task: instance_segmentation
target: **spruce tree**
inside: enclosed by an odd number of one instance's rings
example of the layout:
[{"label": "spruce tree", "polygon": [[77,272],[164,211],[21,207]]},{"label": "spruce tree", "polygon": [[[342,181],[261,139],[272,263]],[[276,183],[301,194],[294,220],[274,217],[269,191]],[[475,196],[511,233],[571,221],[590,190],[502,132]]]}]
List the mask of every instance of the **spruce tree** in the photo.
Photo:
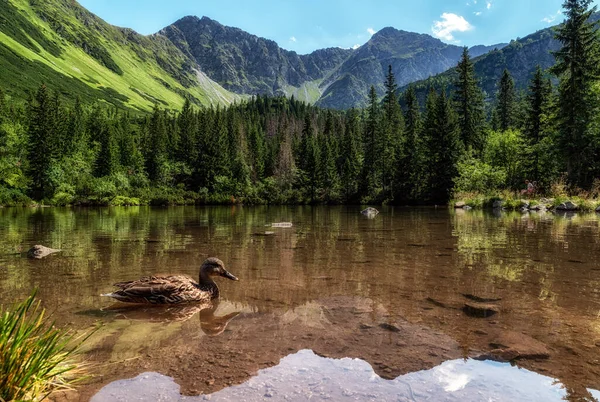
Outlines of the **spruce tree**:
[{"label": "spruce tree", "polygon": [[186,163],[190,167],[195,165],[197,157],[197,140],[196,136],[197,132],[197,119],[188,97],[186,99],[182,109],[178,116],[177,127],[179,131],[177,153],[176,160]]},{"label": "spruce tree", "polygon": [[52,191],[51,185],[49,179],[49,171],[56,154],[57,145],[55,135],[55,112],[53,108],[55,104],[50,97],[46,86],[42,85],[38,90],[29,108],[30,111],[28,132],[29,136],[29,150],[28,154],[29,166],[29,175],[31,179],[31,195],[33,199],[39,200],[51,195]]},{"label": "spruce tree", "polygon": [[458,64],[457,69],[457,77],[454,85],[455,89],[454,100],[457,113],[461,140],[466,148],[472,148],[477,152],[481,152],[484,144],[483,128],[484,118],[484,108],[483,95],[476,78],[473,64],[470,58],[468,48],[465,47],[461,59]]},{"label": "spruce tree", "polygon": [[430,176],[431,201],[438,203],[445,203],[450,199],[453,186],[453,180],[457,174],[457,163],[461,153],[462,146],[459,137],[459,132],[457,123],[455,113],[443,89],[441,94],[437,99],[435,110],[435,128],[432,133],[432,140],[430,150],[434,159],[434,174]]},{"label": "spruce tree", "polygon": [[365,129],[363,138],[364,148],[364,159],[362,176],[361,181],[361,191],[363,195],[370,196],[375,195],[375,190],[381,186],[381,160],[382,156],[378,139],[381,133],[380,126],[380,112],[379,103],[375,89],[372,85],[369,94],[369,99],[365,124]]},{"label": "spruce tree", "polygon": [[557,28],[555,37],[562,43],[562,48],[554,54],[557,62],[551,71],[559,77],[558,124],[559,133],[558,144],[561,149],[569,180],[571,184],[584,187],[590,184],[592,178],[589,172],[589,167],[594,161],[596,151],[592,145],[596,142],[590,130],[593,118],[597,117],[599,109],[597,94],[593,88],[599,77],[600,54],[598,37],[596,31],[596,23],[589,22],[589,18],[596,10],[595,6],[590,8],[593,0],[565,0],[563,4],[564,12],[567,18],[565,22]]},{"label": "spruce tree", "polygon": [[415,200],[418,198],[419,186],[420,183],[419,176],[422,164],[421,156],[422,156],[420,133],[422,124],[421,122],[420,109],[414,86],[410,86],[405,94],[406,113],[405,114],[405,148],[406,161],[402,167],[403,171],[397,173],[400,178],[403,174],[405,178],[406,188],[410,191],[405,196],[409,199]]},{"label": "spruce tree", "polygon": [[307,113],[305,117],[304,127],[302,132],[300,162],[301,160],[300,167],[303,172],[303,185],[309,192],[311,202],[315,202],[319,183],[319,175],[320,159],[319,150],[316,143],[316,139],[311,116]]},{"label": "spruce tree", "polygon": [[515,122],[515,111],[516,95],[514,87],[514,81],[508,70],[505,69],[499,82],[499,89],[497,103],[497,116],[499,120],[499,129],[503,131],[514,128]]},{"label": "spruce tree", "polygon": [[385,94],[383,101],[384,114],[383,119],[383,128],[380,132],[381,143],[378,147],[381,153],[380,159],[381,163],[380,169],[381,173],[384,197],[392,199],[396,191],[395,186],[397,181],[398,164],[401,165],[400,171],[407,169],[403,146],[403,134],[404,124],[403,117],[396,92],[397,86],[391,65],[389,65],[385,83],[384,82]]},{"label": "spruce tree", "polygon": [[341,155],[343,158],[341,169],[341,175],[342,187],[346,203],[356,198],[358,192],[359,176],[361,172],[363,159],[361,149],[361,142],[360,119],[359,112],[355,109],[351,109],[346,113],[345,124],[345,129],[341,145]]},{"label": "spruce tree", "polygon": [[524,135],[529,151],[526,159],[528,167],[528,172],[531,180],[540,181],[541,177],[540,164],[540,158],[541,158],[539,146],[540,143],[546,135],[545,128],[550,100],[552,93],[551,83],[545,79],[543,71],[538,64],[533,78],[529,86],[529,92],[527,98],[527,110]]},{"label": "spruce tree", "polygon": [[149,147],[146,159],[146,167],[150,180],[155,181],[160,181],[164,179],[163,174],[165,165],[167,161],[167,132],[164,112],[155,105],[148,127]]}]

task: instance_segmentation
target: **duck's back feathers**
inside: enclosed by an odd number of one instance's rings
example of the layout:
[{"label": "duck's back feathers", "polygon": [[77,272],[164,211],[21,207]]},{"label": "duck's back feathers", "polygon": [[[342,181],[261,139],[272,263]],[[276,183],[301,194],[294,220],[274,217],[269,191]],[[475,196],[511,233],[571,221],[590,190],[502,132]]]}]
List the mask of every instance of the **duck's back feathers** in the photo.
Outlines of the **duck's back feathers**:
[{"label": "duck's back feathers", "polygon": [[200,289],[199,285],[190,277],[185,275],[175,275],[166,277],[154,276],[148,276],[134,281],[114,283],[114,286],[121,289],[112,293],[103,295],[111,297],[124,302],[140,303],[169,304],[188,302],[208,301],[212,299],[212,294],[211,289]]}]

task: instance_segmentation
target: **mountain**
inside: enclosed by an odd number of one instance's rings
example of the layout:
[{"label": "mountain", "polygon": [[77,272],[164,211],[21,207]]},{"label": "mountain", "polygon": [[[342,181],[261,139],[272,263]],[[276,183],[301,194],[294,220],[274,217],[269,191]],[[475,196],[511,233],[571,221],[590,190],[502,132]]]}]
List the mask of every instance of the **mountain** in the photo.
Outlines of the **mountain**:
[{"label": "mountain", "polygon": [[226,90],[203,73],[198,65],[173,45],[171,41],[162,35],[143,36],[129,29],[119,28],[108,24],[82,7],[74,0],[0,0],[0,67],[1,75],[0,86],[10,97],[25,98],[44,83],[50,88],[72,96],[78,95],[87,102],[100,100],[121,108],[150,110],[156,102],[163,107],[179,108],[183,103],[185,95],[198,105],[227,104],[241,97]]},{"label": "mountain", "polygon": [[240,29],[225,26],[207,17],[185,17],[159,32],[171,40],[177,48],[201,65],[205,73],[228,90],[240,94],[296,95],[300,99],[313,102],[319,99],[319,82],[353,53],[351,49],[332,48],[319,50],[307,55],[299,55],[294,52],[280,48],[276,42],[252,35]]},{"label": "mountain", "polygon": [[[509,70],[515,82],[515,86],[518,90],[527,88],[538,64],[545,70],[551,67],[556,63],[553,53],[561,48],[561,43],[554,38],[554,28],[550,27],[536,32],[523,38],[511,41],[508,45],[500,49],[495,49],[478,57],[472,53],[475,72],[488,99],[493,99],[497,91],[497,84],[505,68]],[[433,86],[439,88],[451,86],[457,71],[453,68],[438,75],[414,83],[420,98],[424,99],[429,86]],[[589,19],[593,22],[600,20],[600,13],[596,13]],[[405,90],[407,86],[400,89]]]},{"label": "mountain", "polygon": [[[463,48],[458,46],[446,44],[430,35],[408,32],[388,27],[378,32],[364,45],[359,48],[326,80],[321,84],[323,94],[318,104],[324,107],[344,109],[356,106],[364,106],[367,101],[367,95],[370,87],[374,86],[380,96],[384,93],[384,81],[387,74],[389,65],[391,65],[398,85],[402,86],[445,71],[455,66],[460,58]],[[476,51],[484,51],[485,47],[479,46]]]},{"label": "mountain", "polygon": [[[372,84],[382,95],[384,78],[390,63],[401,85],[437,74],[456,65],[462,52],[462,47],[446,44],[428,35],[402,31],[391,28],[385,28],[375,34],[367,43],[356,50],[333,48],[318,50],[307,55],[301,55],[281,48],[273,41],[255,36],[236,28],[225,26],[209,18],[185,17],[159,32],[168,38],[185,54],[196,61],[207,75],[228,90],[240,94],[294,95],[298,99],[316,103],[324,107],[343,109],[366,104],[368,90]],[[478,46],[472,51],[481,54],[494,48],[501,48],[505,44],[498,44],[493,47]]]}]

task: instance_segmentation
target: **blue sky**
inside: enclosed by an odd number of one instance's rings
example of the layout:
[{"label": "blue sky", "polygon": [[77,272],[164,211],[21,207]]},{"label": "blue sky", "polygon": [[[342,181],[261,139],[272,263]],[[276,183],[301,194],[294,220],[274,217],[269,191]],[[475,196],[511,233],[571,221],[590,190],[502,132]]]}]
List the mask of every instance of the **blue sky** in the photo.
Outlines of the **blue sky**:
[{"label": "blue sky", "polygon": [[282,47],[303,54],[324,47],[351,47],[364,44],[373,33],[387,26],[436,36],[445,42],[468,46],[479,44],[489,45],[509,41],[562,21],[563,17],[559,10],[564,0],[334,0],[78,0],[82,5],[111,24],[131,28],[143,34],[151,34],[186,15],[207,16],[229,26],[238,27],[252,34],[274,40]]}]

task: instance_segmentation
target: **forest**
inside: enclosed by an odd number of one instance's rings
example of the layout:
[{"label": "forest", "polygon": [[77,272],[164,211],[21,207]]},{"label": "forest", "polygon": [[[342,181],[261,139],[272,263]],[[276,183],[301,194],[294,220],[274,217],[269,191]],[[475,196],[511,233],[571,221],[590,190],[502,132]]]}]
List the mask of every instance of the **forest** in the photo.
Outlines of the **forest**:
[{"label": "forest", "polygon": [[482,92],[467,48],[456,68],[453,85],[441,88],[432,82],[423,101],[413,86],[400,94],[390,65],[382,100],[371,87],[368,106],[363,110],[338,111],[321,109],[291,98],[258,96],[226,107],[198,108],[187,101],[181,110],[161,109],[157,105],[149,115],[98,104],[64,103],[60,93],[50,93],[43,83],[27,102],[13,101],[0,92],[0,205],[151,205],[229,203],[264,204],[344,203],[379,204],[445,204],[458,195],[482,195],[519,194],[525,180],[536,181],[536,193],[552,195],[557,188],[595,198],[600,190],[600,132],[598,107],[600,44],[595,25],[587,20],[594,10],[588,1],[565,1],[566,22],[556,30],[556,37],[564,46],[554,54],[557,64],[548,71],[536,69],[526,90],[517,91],[509,70],[504,70],[495,95]]}]

